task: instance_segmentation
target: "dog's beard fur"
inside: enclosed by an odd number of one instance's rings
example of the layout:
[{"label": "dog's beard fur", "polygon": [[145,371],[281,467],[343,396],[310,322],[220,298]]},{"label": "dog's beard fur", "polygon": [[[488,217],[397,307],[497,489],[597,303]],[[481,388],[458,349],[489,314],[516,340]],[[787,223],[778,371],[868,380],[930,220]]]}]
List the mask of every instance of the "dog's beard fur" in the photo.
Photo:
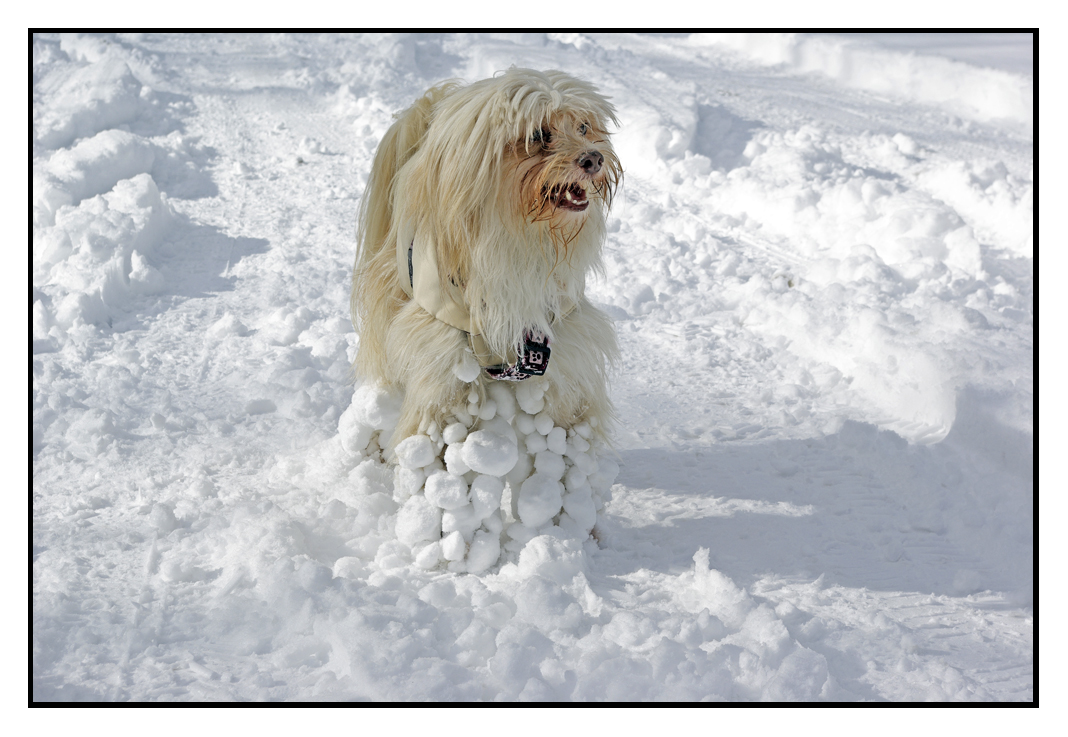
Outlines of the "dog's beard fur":
[{"label": "dog's beard fur", "polygon": [[[558,118],[538,129],[521,143],[508,148],[504,170],[514,169],[510,177],[519,183],[512,200],[518,206],[515,217],[524,224],[546,222],[549,227],[549,235],[557,262],[562,254],[566,256],[570,242],[577,236],[586,222],[589,203],[595,200],[606,212],[610,207],[613,194],[621,175],[619,164],[604,131],[595,129],[590,123],[574,119]],[[599,157],[595,173],[585,170],[581,165],[583,158],[595,154]]]},{"label": "dog's beard fur", "polygon": [[[584,295],[586,274],[601,269],[600,251],[605,235],[605,216],[623,174],[606,131],[607,122],[616,122],[611,105],[591,86],[562,73],[512,69],[502,75],[464,87],[450,82],[434,88],[399,117],[379,146],[361,209],[359,229],[360,249],[354,274],[353,315],[361,334],[355,369],[364,376],[406,390],[406,401],[393,443],[437,420],[439,424],[470,390],[450,370],[465,358],[466,335],[421,313],[400,285],[395,256],[396,239],[413,237],[436,244],[440,279],[461,285],[472,318],[489,348],[503,357],[521,343],[525,332],[535,327],[550,337],[554,349],[547,374],[549,411],[556,423],[567,426],[594,416],[604,428],[612,413],[605,386],[606,365],[616,354],[614,334],[606,317],[590,306]],[[488,380],[483,374],[474,386],[481,395]]]}]

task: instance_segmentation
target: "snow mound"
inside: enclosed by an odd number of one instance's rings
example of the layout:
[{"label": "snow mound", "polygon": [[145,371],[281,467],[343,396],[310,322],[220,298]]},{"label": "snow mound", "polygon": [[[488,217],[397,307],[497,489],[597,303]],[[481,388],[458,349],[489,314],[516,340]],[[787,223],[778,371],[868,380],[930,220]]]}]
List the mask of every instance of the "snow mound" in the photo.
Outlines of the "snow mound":
[{"label": "snow mound", "polygon": [[150,175],[143,173],[118,181],[110,191],[82,201],[76,206],[63,206],[57,211],[55,226],[47,230],[35,244],[35,285],[52,285],[54,307],[44,319],[64,331],[77,324],[102,324],[121,311],[130,295],[160,292],[166,280],[151,261],[157,247],[164,239],[175,215]]},{"label": "snow mound", "polygon": [[782,65],[798,73],[818,73],[849,87],[890,95],[906,100],[943,106],[957,113],[981,120],[1007,119],[1031,125],[1033,120],[1033,84],[1030,78],[1004,71],[980,67],[936,56],[900,51],[841,37],[794,34],[696,34],[689,39],[692,46],[699,47],[710,45],[728,48],[762,65],[775,66]]},{"label": "snow mound", "polygon": [[54,149],[69,145],[75,140],[134,120],[143,114],[148,104],[142,97],[142,85],[125,62],[119,59],[111,58],[96,64],[89,64],[68,72],[59,68],[44,79],[39,86],[40,94],[47,100],[45,105],[35,107],[35,131],[38,143],[46,148]]}]

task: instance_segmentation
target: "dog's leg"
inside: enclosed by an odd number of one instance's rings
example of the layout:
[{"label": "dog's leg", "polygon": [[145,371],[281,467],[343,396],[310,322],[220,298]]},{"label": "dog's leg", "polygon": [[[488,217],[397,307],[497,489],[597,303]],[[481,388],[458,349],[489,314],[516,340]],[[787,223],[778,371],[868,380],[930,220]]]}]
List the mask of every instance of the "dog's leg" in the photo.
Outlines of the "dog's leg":
[{"label": "dog's leg", "polygon": [[571,313],[554,326],[554,339],[551,345],[552,352],[546,377],[550,382],[546,396],[546,406],[556,425],[568,428],[587,421],[602,438],[606,439],[615,417],[607,389],[607,373],[609,365],[616,359],[618,351],[613,327],[609,318],[584,299]]},{"label": "dog's leg", "polygon": [[413,302],[408,302],[397,314],[390,326],[386,339],[386,350],[389,365],[394,368],[393,382],[401,386],[405,393],[400,418],[389,443],[392,447],[405,438],[417,433],[425,432],[432,422],[442,429],[448,416],[466,407],[470,386],[461,380],[454,371],[454,367],[466,360],[468,342],[464,333],[436,319]]}]

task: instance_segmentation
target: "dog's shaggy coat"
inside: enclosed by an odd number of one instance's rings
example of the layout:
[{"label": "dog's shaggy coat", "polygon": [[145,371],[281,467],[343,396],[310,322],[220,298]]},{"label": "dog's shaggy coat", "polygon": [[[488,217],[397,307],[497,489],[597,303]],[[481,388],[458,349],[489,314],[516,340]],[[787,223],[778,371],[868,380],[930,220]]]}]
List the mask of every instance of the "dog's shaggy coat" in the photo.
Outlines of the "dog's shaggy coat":
[{"label": "dog's shaggy coat", "polygon": [[[470,333],[499,361],[513,361],[526,333],[536,329],[550,338],[551,358],[545,375],[526,380],[545,383],[545,408],[557,425],[569,427],[586,420],[603,435],[612,417],[605,372],[617,349],[612,324],[585,297],[586,275],[602,268],[600,254],[605,235],[605,217],[622,173],[605,128],[617,123],[612,105],[589,84],[561,72],[514,69],[467,86],[449,81],[433,88],[399,116],[379,145],[360,211],[351,308],[360,337],[355,366],[358,375],[404,392],[401,416],[389,446],[432,425],[442,428],[451,414],[463,414],[472,388],[483,399],[493,378],[476,366]],[[413,290],[403,258],[412,247],[416,265],[427,261],[419,249],[435,249],[437,298],[459,319],[432,315]]]}]

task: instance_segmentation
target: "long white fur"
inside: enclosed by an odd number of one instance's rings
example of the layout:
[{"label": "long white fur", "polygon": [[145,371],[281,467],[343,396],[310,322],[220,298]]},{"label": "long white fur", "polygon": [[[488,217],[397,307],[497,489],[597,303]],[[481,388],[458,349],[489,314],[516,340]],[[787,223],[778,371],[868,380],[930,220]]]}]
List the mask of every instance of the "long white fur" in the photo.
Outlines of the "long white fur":
[{"label": "long white fur", "polygon": [[[555,423],[566,427],[589,420],[605,433],[613,416],[606,384],[606,372],[617,351],[612,323],[584,297],[586,275],[600,269],[607,203],[590,181],[585,182],[590,204],[582,214],[561,210],[538,216],[532,209],[529,170],[540,163],[549,184],[577,182],[583,174],[573,160],[584,147],[602,152],[611,182],[599,191],[608,195],[620,172],[605,129],[609,121],[616,123],[613,107],[590,85],[563,73],[515,69],[465,87],[450,82],[434,88],[401,115],[380,144],[361,208],[358,251],[352,293],[353,316],[361,335],[355,370],[366,377],[406,392],[401,417],[390,444],[426,428],[432,420],[442,426],[449,415],[465,405],[472,387],[482,396],[490,379],[484,372],[468,386],[451,369],[466,360],[466,334],[435,319],[410,300],[400,287],[394,252],[399,232],[425,234],[437,245],[440,277],[460,280],[473,319],[490,349],[502,356],[521,342],[525,330],[537,327],[550,337],[552,354],[544,379],[547,383],[546,406]],[[531,158],[530,138],[545,125],[557,130],[552,150]],[[571,301],[577,307],[561,319],[562,305]],[[591,130],[579,136],[583,123]]]}]

